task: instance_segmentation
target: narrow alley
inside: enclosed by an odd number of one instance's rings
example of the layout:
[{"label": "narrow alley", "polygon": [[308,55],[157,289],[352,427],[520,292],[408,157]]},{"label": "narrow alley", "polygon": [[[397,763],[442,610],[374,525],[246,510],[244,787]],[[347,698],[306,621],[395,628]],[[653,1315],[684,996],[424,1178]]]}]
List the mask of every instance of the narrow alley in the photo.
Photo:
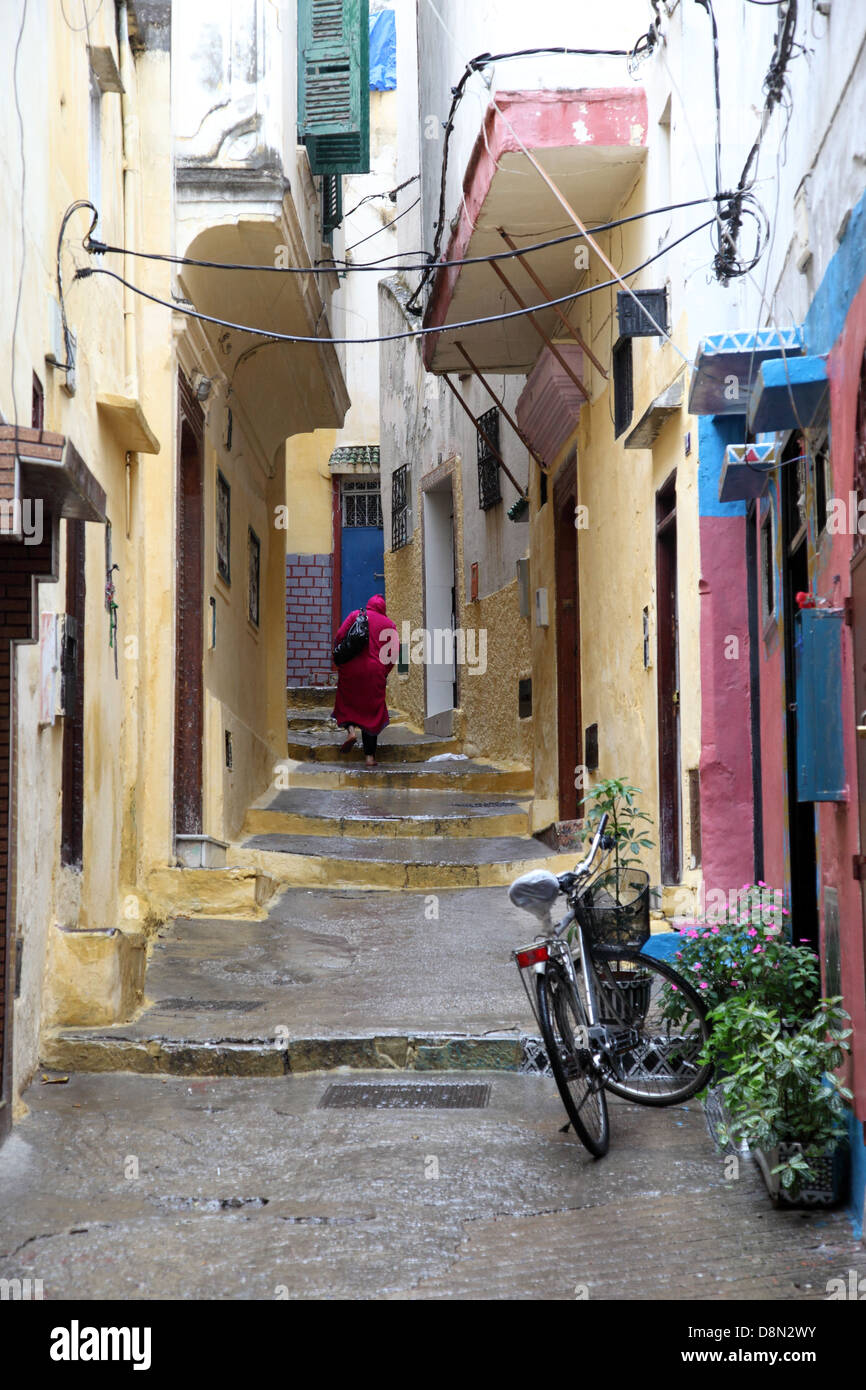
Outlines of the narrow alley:
[{"label": "narrow alley", "polygon": [[[833,1304],[866,1298],[866,2],[826,0],[427,0],[3,0],[0,11],[0,778],[0,1300],[28,1316],[37,1365],[102,1360],[163,1374],[194,1302],[230,1302],[237,1345],[265,1350],[295,1322],[267,1323],[272,1302],[590,1302],[618,1343],[622,1302],[663,1360],[806,1361],[824,1374],[850,1348]],[[203,1380],[219,1339],[182,1354]]]},{"label": "narrow alley", "polygon": [[325,761],[335,737],[312,689],[289,714],[290,785],[251,810],[229,860],[266,875],[274,895],[252,916],[184,915],[161,929],[147,968],[145,1006],[132,1024],[57,1031],[43,1055],[46,1069],[26,1094],[29,1120],[1,1151],[3,1278],[40,1280],[46,1295],[96,1299],[451,1299],[820,1300],[832,1278],[866,1275],[866,1254],[843,1213],[773,1211],[752,1160],[720,1149],[699,1100],[664,1111],[612,1100],[612,1152],[597,1163],[562,1125],[564,1114],[510,953],[527,935],[526,919],[500,887],[534,864],[572,864],[526,835],[528,770],[464,761],[453,744],[415,734],[396,718],[383,741],[380,770]]}]

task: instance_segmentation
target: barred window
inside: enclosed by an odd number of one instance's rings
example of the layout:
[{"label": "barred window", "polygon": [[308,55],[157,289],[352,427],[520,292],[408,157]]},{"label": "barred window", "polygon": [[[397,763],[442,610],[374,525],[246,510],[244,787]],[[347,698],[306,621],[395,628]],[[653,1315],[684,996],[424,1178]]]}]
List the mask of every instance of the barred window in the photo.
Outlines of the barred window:
[{"label": "barred window", "polygon": [[392,477],[392,550],[396,550],[407,544],[409,537],[409,498],[408,465],[404,465],[394,470]]},{"label": "barred window", "polygon": [[[477,446],[479,495],[479,505],[482,510],[488,510],[501,501],[500,470],[498,458],[490,449],[484,438],[477,433]],[[478,418],[477,423],[496,450],[500,450],[499,410],[494,406]]]},{"label": "barred window", "polygon": [[379,478],[344,478],[341,485],[342,523],[344,527],[373,527],[381,529],[383,524]]}]

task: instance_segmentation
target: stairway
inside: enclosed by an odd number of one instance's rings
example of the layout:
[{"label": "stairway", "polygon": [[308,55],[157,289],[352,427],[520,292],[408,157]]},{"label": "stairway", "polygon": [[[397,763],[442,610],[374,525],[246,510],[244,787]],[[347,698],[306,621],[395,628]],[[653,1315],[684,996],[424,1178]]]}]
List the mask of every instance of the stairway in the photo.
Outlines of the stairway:
[{"label": "stairway", "polygon": [[[574,855],[556,855],[530,834],[531,773],[526,767],[497,765],[460,757],[457,743],[416,733],[396,714],[380,741],[378,768],[366,770],[362,753],[336,754],[344,735],[332,725],[324,691],[320,701],[289,707],[289,758],[275,785],[249,809],[241,834],[228,849],[228,868],[167,871],[196,884],[177,898],[174,915],[151,944],[143,1006],[130,1021],[107,1026],[54,1028],[43,1037],[41,1065],[66,1071],[132,1071],[150,1073],[270,1076],[340,1067],[427,1070],[478,1068],[515,1070],[526,1063],[525,1036],[531,1021],[509,954],[531,934],[533,924],[509,903],[503,886],[532,867],[570,868]],[[256,885],[276,893],[267,903]]]},{"label": "stairway", "polygon": [[266,875],[273,883],[329,887],[422,890],[503,885],[554,854],[530,834],[531,771],[521,767],[506,768],[462,758],[456,740],[443,740],[411,730],[396,714],[379,740],[378,768],[366,769],[360,747],[341,758],[335,751],[345,735],[331,723],[329,706],[289,709],[289,752],[292,763],[286,788],[270,791],[251,807],[237,843],[229,851],[229,864]]}]

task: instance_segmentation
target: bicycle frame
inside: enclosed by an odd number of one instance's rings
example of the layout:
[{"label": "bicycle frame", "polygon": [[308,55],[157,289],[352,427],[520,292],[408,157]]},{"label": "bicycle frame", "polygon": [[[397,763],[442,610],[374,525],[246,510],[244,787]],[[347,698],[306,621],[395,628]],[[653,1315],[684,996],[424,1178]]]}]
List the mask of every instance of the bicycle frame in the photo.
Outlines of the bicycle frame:
[{"label": "bicycle frame", "polygon": [[[531,944],[513,951],[512,958],[516,961],[536,1022],[541,1026],[538,1009],[537,990],[531,987],[526,975],[534,976],[545,974],[552,959],[562,967],[570,985],[585,1031],[598,1024],[598,999],[594,972],[591,968],[591,953],[575,908],[571,907],[550,933],[537,936]],[[589,881],[607,819],[605,815],[600,824],[587,858],[575,867],[573,892],[577,894]],[[576,929],[581,972],[583,979],[585,995],[581,998],[574,964],[576,953],[563,938],[565,932],[572,926]],[[589,1034],[577,1041],[589,1050]],[[533,957],[522,964],[521,957]]]}]

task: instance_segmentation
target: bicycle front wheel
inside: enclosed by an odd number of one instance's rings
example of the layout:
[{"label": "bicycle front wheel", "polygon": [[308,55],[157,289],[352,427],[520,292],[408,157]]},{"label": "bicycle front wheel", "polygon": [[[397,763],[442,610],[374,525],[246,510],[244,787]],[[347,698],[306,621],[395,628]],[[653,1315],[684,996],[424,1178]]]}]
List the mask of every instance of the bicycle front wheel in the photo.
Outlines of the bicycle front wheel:
[{"label": "bicycle front wheel", "polygon": [[539,1019],[544,1043],[559,1092],[570,1120],[579,1138],[592,1155],[599,1158],[607,1152],[609,1145],[609,1127],[604,1078],[597,1069],[587,1048],[578,1044],[584,1020],[579,1014],[570,985],[561,970],[551,966],[545,973],[538,976]]},{"label": "bicycle front wheel", "polygon": [[627,952],[593,960],[599,1018],[610,1030],[612,1044],[603,1055],[601,1063],[607,1089],[615,1094],[648,1106],[668,1106],[684,1102],[708,1083],[712,1067],[699,1061],[710,1032],[701,1001],[688,982],[664,962],[644,954]]}]

